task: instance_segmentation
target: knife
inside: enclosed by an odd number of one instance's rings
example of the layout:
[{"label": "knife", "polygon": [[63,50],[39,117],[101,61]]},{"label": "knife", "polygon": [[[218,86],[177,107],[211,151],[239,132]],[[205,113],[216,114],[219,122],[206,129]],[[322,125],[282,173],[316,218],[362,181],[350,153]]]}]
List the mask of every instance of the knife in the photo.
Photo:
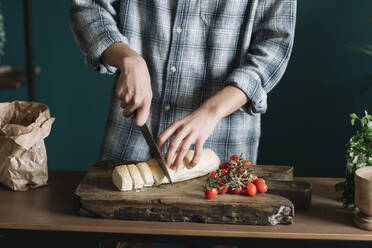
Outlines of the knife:
[{"label": "knife", "polygon": [[172,186],[173,186],[173,182],[172,181],[166,165],[164,159],[161,155],[160,151],[157,145],[156,144],[154,139],[150,132],[148,127],[146,123],[144,125],[140,127],[141,132],[150,148],[150,153],[152,157],[156,159],[162,170],[165,175],[169,181]]}]

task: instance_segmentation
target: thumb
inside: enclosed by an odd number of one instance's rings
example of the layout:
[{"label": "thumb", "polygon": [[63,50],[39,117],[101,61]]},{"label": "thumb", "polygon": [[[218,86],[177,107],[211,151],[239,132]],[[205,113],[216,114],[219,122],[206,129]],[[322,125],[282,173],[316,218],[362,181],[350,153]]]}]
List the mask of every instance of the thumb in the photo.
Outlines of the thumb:
[{"label": "thumb", "polygon": [[135,125],[139,126],[143,126],[146,122],[149,116],[150,111],[150,107],[148,106],[143,106],[139,108],[138,108],[134,114],[132,121],[133,121]]}]

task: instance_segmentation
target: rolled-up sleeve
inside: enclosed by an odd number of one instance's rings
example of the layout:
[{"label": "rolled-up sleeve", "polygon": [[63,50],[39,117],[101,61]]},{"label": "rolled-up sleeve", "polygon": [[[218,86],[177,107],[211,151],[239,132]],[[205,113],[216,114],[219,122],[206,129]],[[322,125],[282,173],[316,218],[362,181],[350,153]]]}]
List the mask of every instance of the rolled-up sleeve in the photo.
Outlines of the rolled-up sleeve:
[{"label": "rolled-up sleeve", "polygon": [[296,13],[296,0],[260,0],[258,3],[252,29],[252,37],[248,52],[241,56],[240,64],[237,68],[233,70],[226,80],[226,85],[233,85],[241,89],[247,95],[249,102],[243,106],[243,110],[252,114],[265,113],[267,109],[267,94],[279,81],[283,75],[288,63],[292,49],[295,29]]},{"label": "rolled-up sleeve", "polygon": [[102,63],[101,58],[102,53],[111,45],[114,43],[124,43],[128,45],[128,39],[124,36],[123,36],[119,30],[117,22],[117,13],[114,7],[117,1],[113,0],[73,0],[70,9],[70,25],[76,41],[84,56],[87,66],[92,69],[101,73],[106,73],[111,74],[116,72],[117,68]]}]

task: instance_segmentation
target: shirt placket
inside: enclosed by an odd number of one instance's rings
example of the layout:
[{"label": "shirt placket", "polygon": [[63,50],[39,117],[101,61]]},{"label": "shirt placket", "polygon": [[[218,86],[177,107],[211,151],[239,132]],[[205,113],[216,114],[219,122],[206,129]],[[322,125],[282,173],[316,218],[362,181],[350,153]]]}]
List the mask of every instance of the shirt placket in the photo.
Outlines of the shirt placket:
[{"label": "shirt placket", "polygon": [[[187,1],[178,0],[176,11],[171,33],[172,32],[170,44],[170,50],[168,60],[165,66],[167,67],[164,88],[164,92],[163,97],[161,102],[160,117],[160,122],[159,126],[158,135],[163,131],[175,120],[176,112],[175,106],[179,91],[181,65],[180,60],[182,55],[181,46],[183,38],[183,31],[184,27],[183,23],[185,20],[184,14],[187,7]],[[169,142],[167,142],[164,148],[166,150]]]}]

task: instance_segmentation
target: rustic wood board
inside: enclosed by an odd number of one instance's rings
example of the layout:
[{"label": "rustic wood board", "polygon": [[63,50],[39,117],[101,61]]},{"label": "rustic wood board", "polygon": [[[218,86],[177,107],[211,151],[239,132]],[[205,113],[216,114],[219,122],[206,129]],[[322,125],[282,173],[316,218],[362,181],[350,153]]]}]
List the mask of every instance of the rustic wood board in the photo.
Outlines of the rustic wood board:
[{"label": "rustic wood board", "polygon": [[[244,224],[266,225],[291,224],[294,214],[294,207],[291,201],[279,195],[267,194],[259,194],[254,197],[249,197],[242,195],[233,195],[229,194],[221,195],[212,200],[205,200],[202,185],[206,182],[206,177],[199,178],[171,185],[162,185],[155,187],[141,189],[137,192],[132,191],[122,192],[118,191],[112,182],[111,175],[113,167],[119,164],[123,164],[123,161],[104,161],[92,166],[74,193],[74,207],[77,214],[84,216],[133,220],[198,222],[213,223]],[[280,169],[281,166],[269,166],[266,172],[263,166],[258,166],[255,173],[260,176],[264,174],[276,177],[287,180],[293,179],[293,167],[285,166]],[[274,189],[278,182],[270,181],[268,186]],[[278,181],[284,184],[289,182]]]},{"label": "rustic wood board", "polygon": [[267,165],[257,165],[253,167],[256,175],[261,178],[261,177],[270,180],[276,180],[293,181],[294,177],[294,170],[293,166],[289,166]]},{"label": "rustic wood board", "polygon": [[302,181],[298,181],[276,180],[272,180],[269,178],[266,182],[269,188],[268,193],[282,196],[289,199],[294,205],[296,209],[308,209],[311,204],[312,190],[312,186],[310,183]]}]

